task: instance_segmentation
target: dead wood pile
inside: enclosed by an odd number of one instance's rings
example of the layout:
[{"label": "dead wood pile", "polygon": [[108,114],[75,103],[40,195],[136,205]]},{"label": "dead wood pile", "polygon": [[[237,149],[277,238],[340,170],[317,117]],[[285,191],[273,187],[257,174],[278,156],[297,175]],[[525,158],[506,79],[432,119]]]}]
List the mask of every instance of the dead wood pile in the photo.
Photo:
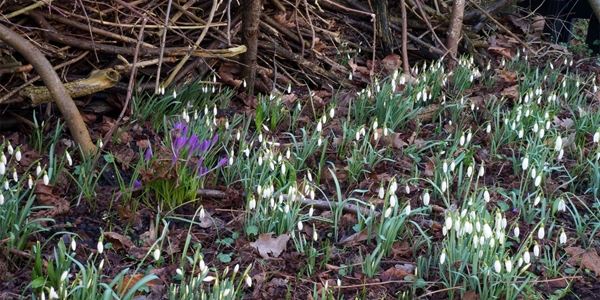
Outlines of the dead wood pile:
[{"label": "dead wood pile", "polygon": [[[90,72],[101,70],[103,75],[89,92],[96,92],[107,88],[125,93],[142,78],[148,79],[139,88],[150,90],[216,75],[220,84],[243,86],[239,57],[246,49],[242,42],[242,17],[245,12],[243,3],[222,1],[122,0],[102,1],[77,0],[73,1],[3,1],[0,11],[5,19],[3,23],[34,44],[48,59],[65,82],[91,76]],[[385,53],[400,53],[402,26],[399,1],[384,3],[387,12],[384,19],[376,18],[377,9],[371,10],[368,3],[350,0],[303,0],[289,1],[271,0],[263,3],[259,26],[260,30],[257,55],[258,64],[256,90],[261,91],[284,90],[288,85],[318,87],[325,86],[350,86],[349,74],[354,71],[354,81],[368,82],[372,74],[386,67],[376,60]],[[434,59],[448,55],[445,43],[452,3],[439,0],[406,0],[408,51],[412,57]],[[28,101],[35,105],[49,101],[48,96],[28,87],[38,79],[30,63],[3,43],[0,70],[4,91],[0,96],[0,104]],[[481,28],[489,14],[509,5],[506,0],[478,5],[471,1],[467,3],[463,22],[473,26],[463,27],[459,51],[476,54],[484,52],[486,43],[472,28]],[[386,61],[389,67],[400,67],[401,58]],[[357,66],[363,66],[370,74],[357,74]],[[75,96],[86,94],[70,91]]]}]

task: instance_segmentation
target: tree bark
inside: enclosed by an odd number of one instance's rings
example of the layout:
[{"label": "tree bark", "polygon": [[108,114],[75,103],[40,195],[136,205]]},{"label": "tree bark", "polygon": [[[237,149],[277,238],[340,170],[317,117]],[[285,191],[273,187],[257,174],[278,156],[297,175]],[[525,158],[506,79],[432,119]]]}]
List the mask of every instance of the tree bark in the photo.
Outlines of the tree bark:
[{"label": "tree bark", "polygon": [[242,69],[242,76],[246,82],[247,93],[251,95],[254,93],[254,85],[256,80],[257,60],[257,49],[259,33],[260,33],[259,26],[262,2],[262,0],[246,0],[242,7],[243,11],[242,24],[242,39],[243,43],[247,48],[247,50],[242,57],[243,68]]},{"label": "tree bark", "polygon": [[60,79],[49,62],[38,49],[22,37],[0,23],[0,39],[10,46],[23,56],[33,67],[39,75],[49,91],[65,120],[74,139],[81,147],[85,155],[89,155],[96,152],[96,147],[91,140],[89,133],[75,104],[67,92]]},{"label": "tree bark", "polygon": [[[462,29],[462,24],[464,12],[465,4],[465,0],[455,0],[454,3],[451,16],[448,30],[448,34],[446,42],[446,47],[449,51],[449,53],[452,58],[456,58],[458,50],[458,44],[460,40]],[[450,67],[452,70],[455,64],[455,60],[449,60]]]},{"label": "tree bark", "polygon": [[383,50],[384,55],[386,56],[392,53],[393,43],[393,38],[390,30],[388,18],[388,0],[376,0],[376,8],[377,24],[379,28],[378,32],[382,42]]}]

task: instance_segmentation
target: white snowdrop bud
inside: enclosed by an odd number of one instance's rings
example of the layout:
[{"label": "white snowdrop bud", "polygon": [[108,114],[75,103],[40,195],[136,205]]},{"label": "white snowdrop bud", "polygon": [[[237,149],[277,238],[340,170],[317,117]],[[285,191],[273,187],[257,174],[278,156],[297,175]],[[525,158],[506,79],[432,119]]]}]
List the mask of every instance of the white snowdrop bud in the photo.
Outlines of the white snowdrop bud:
[{"label": "white snowdrop bud", "polygon": [[59,299],[59,295],[56,292],[53,286],[50,287],[49,295],[49,299]]},{"label": "white snowdrop bud", "polygon": [[539,195],[534,199],[534,201],[533,205],[536,206],[540,203],[541,199]]},{"label": "white snowdrop bud", "polygon": [[75,239],[71,239],[70,248],[71,246],[72,251],[76,251],[76,248],[77,244]]},{"label": "white snowdrop bud", "polygon": [[387,218],[391,215],[392,211],[392,207],[388,207],[385,212],[384,215],[385,218]]},{"label": "white snowdrop bud", "polygon": [[6,166],[4,162],[0,162],[0,175],[4,175],[6,172]]},{"label": "white snowdrop bud", "polygon": [[443,179],[442,182],[441,187],[441,191],[444,192],[446,191],[447,187],[447,183],[445,179]]},{"label": "white snowdrop bud", "polygon": [[487,187],[485,187],[484,190],[484,195],[483,193],[484,199],[484,200],[486,203],[490,202],[490,195],[488,189],[487,191]]},{"label": "white snowdrop bud", "polygon": [[539,187],[541,183],[541,174],[537,174],[539,175],[537,176],[534,183],[535,187]]},{"label": "white snowdrop bud", "polygon": [[207,276],[202,280],[205,282],[210,282],[216,279],[212,276]]},{"label": "white snowdrop bud", "polygon": [[467,174],[466,172],[467,177],[471,178],[469,177],[471,177],[473,172],[473,168],[472,165],[469,165],[467,169]]},{"label": "white snowdrop bud", "polygon": [[411,208],[410,203],[408,203],[404,210],[404,212],[406,215],[410,215],[411,211]]},{"label": "white snowdrop bud", "polygon": [[248,209],[251,210],[255,209],[256,207],[256,200],[254,198],[250,198],[252,199],[249,201]]},{"label": "white snowdrop bud", "polygon": [[393,208],[394,207],[395,207],[397,203],[397,199],[396,195],[392,194],[391,196],[390,194],[389,201],[389,206]]},{"label": "white snowdrop bud", "polygon": [[450,215],[446,217],[445,221],[445,225],[448,230],[452,229],[453,221],[452,223],[452,218]]},{"label": "white snowdrop bud", "polygon": [[12,177],[15,182],[18,182],[18,175],[15,168],[13,168]]},{"label": "white snowdrop bud", "polygon": [[97,245],[97,249],[99,254],[102,254],[104,250],[104,246],[101,240],[99,241],[98,241]]},{"label": "white snowdrop bud", "polygon": [[4,203],[4,197],[2,193],[0,193],[0,205],[1,207]]},{"label": "white snowdrop bud", "polygon": [[506,259],[505,262],[505,268],[508,274],[509,273],[512,271],[512,261],[510,259]]},{"label": "white snowdrop bud", "polygon": [[297,225],[298,230],[301,231],[302,231],[303,227],[303,225],[302,221],[299,221]]},{"label": "white snowdrop bud", "polygon": [[538,244],[536,243],[538,242],[536,242],[533,248],[533,252],[535,257],[539,257],[540,253],[540,248]]},{"label": "white snowdrop bud", "polygon": [[525,264],[529,264],[531,260],[530,255],[531,254],[527,251],[526,250],[523,254],[523,260]]},{"label": "white snowdrop bud", "polygon": [[562,199],[559,199],[557,206],[557,211],[560,211],[565,212],[566,210],[566,205],[565,201],[561,198]]},{"label": "white snowdrop bud", "polygon": [[426,206],[429,205],[430,200],[430,196],[428,190],[426,189],[422,197],[423,204]]},{"label": "white snowdrop bud", "polygon": [[462,133],[459,139],[459,144],[461,147],[464,146],[465,142],[465,137],[464,133]]},{"label": "white snowdrop bud", "polygon": [[559,136],[556,138],[554,150],[556,151],[560,151],[562,148],[562,138]]},{"label": "white snowdrop bud", "polygon": [[520,230],[518,224],[516,224],[513,230],[514,234],[515,237],[518,238],[520,234]]},{"label": "white snowdrop bud", "polygon": [[158,248],[156,248],[153,253],[153,257],[155,261],[158,261],[160,259],[161,253],[160,249]]},{"label": "white snowdrop bud", "polygon": [[18,161],[16,162],[20,162],[21,158],[21,153],[20,148],[17,148],[17,149],[14,156],[16,157],[14,158]]},{"label": "white snowdrop bud", "polygon": [[67,162],[69,166],[72,166],[73,162],[72,163],[72,159],[68,151],[65,151]]},{"label": "white snowdrop bud", "polygon": [[567,238],[566,234],[564,230],[561,230],[561,233],[559,237],[559,241],[561,244],[565,244],[567,242]]},{"label": "white snowdrop bud", "polygon": [[522,162],[522,168],[523,170],[527,170],[529,162],[529,159],[527,154],[523,159]]},{"label": "white snowdrop bud", "polygon": [[29,174],[28,177],[28,182],[27,180],[28,187],[30,190],[33,186],[33,182],[31,174]]},{"label": "white snowdrop bud", "polygon": [[599,129],[594,133],[593,138],[593,142],[595,143],[599,143],[600,141],[600,129]]},{"label": "white snowdrop bud", "polygon": [[309,210],[308,214],[311,218],[313,216],[314,210],[313,206],[311,206]]},{"label": "white snowdrop bud", "polygon": [[36,176],[39,176],[42,171],[41,165],[38,161],[38,163],[36,167]]},{"label": "white snowdrop bud", "polygon": [[538,230],[538,239],[544,239],[545,235],[545,233],[544,224],[542,223]]},{"label": "white snowdrop bud", "polygon": [[491,125],[492,124],[488,123],[486,128],[486,132],[488,135],[491,131]]},{"label": "white snowdrop bud", "polygon": [[494,263],[494,268],[497,273],[500,273],[502,269],[501,268],[501,264],[498,258],[497,257]]},{"label": "white snowdrop bud", "polygon": [[483,232],[484,236],[486,239],[490,239],[492,236],[492,232],[491,228],[487,222],[485,222],[483,226]]},{"label": "white snowdrop bud", "polygon": [[443,265],[445,261],[446,257],[446,251],[447,250],[443,249],[441,254],[440,257],[440,264]]}]

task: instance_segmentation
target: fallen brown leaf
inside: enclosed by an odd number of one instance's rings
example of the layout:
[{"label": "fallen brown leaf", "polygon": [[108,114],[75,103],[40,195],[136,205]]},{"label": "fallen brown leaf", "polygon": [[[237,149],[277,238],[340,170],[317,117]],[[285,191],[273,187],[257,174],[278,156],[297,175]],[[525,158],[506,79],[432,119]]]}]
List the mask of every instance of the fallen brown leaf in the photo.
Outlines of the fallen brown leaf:
[{"label": "fallen brown leaf", "polygon": [[568,262],[575,265],[579,265],[581,268],[588,269],[594,272],[597,277],[600,273],[600,258],[597,253],[595,249],[584,250],[584,249],[577,247],[567,247],[565,250],[565,252],[572,256],[571,257]]},{"label": "fallen brown leaf", "polygon": [[286,249],[286,245],[290,237],[289,234],[283,234],[276,238],[272,238],[273,233],[260,234],[256,242],[251,242],[250,245],[259,251],[260,255],[265,259],[269,257],[270,252],[274,257],[278,257]]}]

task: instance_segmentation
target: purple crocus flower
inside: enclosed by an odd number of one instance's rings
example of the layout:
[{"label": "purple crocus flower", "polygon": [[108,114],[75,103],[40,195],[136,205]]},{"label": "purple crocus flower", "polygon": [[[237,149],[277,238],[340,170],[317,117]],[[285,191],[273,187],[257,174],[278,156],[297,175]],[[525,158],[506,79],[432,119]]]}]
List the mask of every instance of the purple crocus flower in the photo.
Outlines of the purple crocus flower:
[{"label": "purple crocus flower", "polygon": [[181,136],[183,132],[187,133],[187,127],[184,123],[180,122],[178,122],[174,124],[174,128],[175,136]]},{"label": "purple crocus flower", "polygon": [[201,157],[198,159],[197,168],[199,170],[199,174],[202,169],[202,166],[204,158],[202,157]]},{"label": "purple crocus flower", "polygon": [[141,186],[141,182],[138,180],[134,180],[133,184],[134,188],[139,188]]},{"label": "purple crocus flower", "polygon": [[152,151],[150,147],[149,146],[145,152],[144,158],[146,162],[149,162],[152,156]]},{"label": "purple crocus flower", "polygon": [[228,159],[229,158],[225,157],[221,159],[218,163],[216,167],[217,168],[224,166],[228,161]]},{"label": "purple crocus flower", "polygon": [[184,136],[180,136],[176,138],[173,144],[174,149],[175,150],[173,151],[178,153],[186,144],[188,140],[189,139]]},{"label": "purple crocus flower", "polygon": [[218,134],[215,134],[212,140],[211,146],[213,146],[218,142],[218,138],[219,138]]},{"label": "purple crocus flower", "polygon": [[200,154],[204,152],[209,149],[210,145],[210,141],[206,140],[204,140],[201,144],[198,151],[199,153],[197,154]]},{"label": "purple crocus flower", "polygon": [[199,176],[201,177],[205,175],[208,171],[208,168],[204,167],[200,167],[199,172]]},{"label": "purple crocus flower", "polygon": [[190,138],[188,139],[187,143],[189,148],[188,153],[188,159],[191,157],[194,152],[198,149],[200,145],[198,136],[196,134],[192,134]]}]

